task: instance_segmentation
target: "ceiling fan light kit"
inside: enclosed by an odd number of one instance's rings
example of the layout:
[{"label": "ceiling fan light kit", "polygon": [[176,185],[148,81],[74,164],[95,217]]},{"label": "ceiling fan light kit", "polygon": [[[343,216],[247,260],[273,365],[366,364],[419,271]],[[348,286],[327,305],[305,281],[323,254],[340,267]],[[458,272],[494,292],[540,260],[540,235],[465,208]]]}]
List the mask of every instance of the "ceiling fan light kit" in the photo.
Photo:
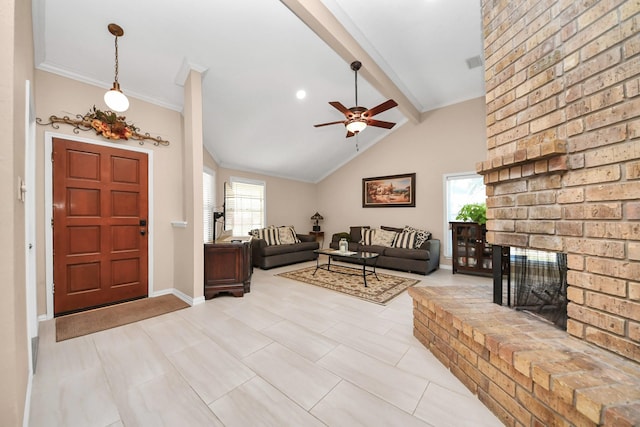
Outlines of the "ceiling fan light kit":
[{"label": "ceiling fan light kit", "polygon": [[122,37],[124,33],[123,29],[118,25],[114,23],[108,24],[108,29],[111,34],[115,36],[115,76],[113,86],[110,90],[105,93],[104,100],[107,106],[112,110],[116,112],[125,112],[129,107],[129,100],[122,92],[118,80],[118,37]]},{"label": "ceiling fan light kit", "polygon": [[344,124],[347,130],[347,138],[354,136],[363,130],[368,126],[380,127],[390,129],[396,124],[394,123],[372,119],[372,117],[398,105],[394,100],[388,100],[377,106],[371,109],[367,109],[363,107],[358,106],[357,79],[357,74],[362,65],[358,60],[351,63],[351,68],[355,73],[355,100],[356,106],[348,109],[338,101],[328,103],[345,115],[346,120],[319,124],[314,125],[314,127],[319,127],[341,123]]}]

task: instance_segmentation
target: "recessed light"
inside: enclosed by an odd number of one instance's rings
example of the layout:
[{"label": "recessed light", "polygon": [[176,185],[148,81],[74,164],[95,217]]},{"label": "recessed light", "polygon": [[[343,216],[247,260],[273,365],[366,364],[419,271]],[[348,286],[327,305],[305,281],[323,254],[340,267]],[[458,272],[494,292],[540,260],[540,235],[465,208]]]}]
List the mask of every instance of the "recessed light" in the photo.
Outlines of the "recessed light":
[{"label": "recessed light", "polygon": [[306,96],[306,91],[304,90],[298,90],[296,93],[296,97],[299,99],[304,99]]}]

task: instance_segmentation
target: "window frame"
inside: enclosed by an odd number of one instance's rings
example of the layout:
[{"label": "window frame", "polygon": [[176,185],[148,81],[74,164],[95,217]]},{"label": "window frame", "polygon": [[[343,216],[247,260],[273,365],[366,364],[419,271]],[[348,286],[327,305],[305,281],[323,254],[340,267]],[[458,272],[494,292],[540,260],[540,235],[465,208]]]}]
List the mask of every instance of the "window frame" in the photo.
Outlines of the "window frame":
[{"label": "window frame", "polygon": [[[228,184],[232,186],[237,183],[242,184],[260,186],[262,187],[262,215],[260,227],[253,227],[256,228],[262,228],[266,227],[267,207],[267,188],[266,181],[262,180],[258,180],[240,177],[230,176]],[[225,206],[226,204],[225,230],[229,220],[229,216],[233,213],[230,209],[227,203],[227,195],[225,189]],[[247,235],[250,230],[244,230],[236,231],[231,223],[231,228],[233,235]],[[243,228],[244,224],[239,227]]]},{"label": "window frame", "polygon": [[475,199],[467,201],[466,203],[486,203],[486,187],[484,184],[483,177],[475,172],[462,172],[458,173],[443,174],[443,190],[444,200],[443,207],[444,229],[442,245],[442,253],[445,259],[452,259],[452,251],[451,232],[449,228],[449,221],[455,221],[455,215],[452,215],[453,219],[450,219],[450,213],[451,203],[449,195],[449,183],[454,180],[460,179],[478,179],[482,180],[482,185],[484,189],[483,193],[483,197],[481,201],[475,200]]}]

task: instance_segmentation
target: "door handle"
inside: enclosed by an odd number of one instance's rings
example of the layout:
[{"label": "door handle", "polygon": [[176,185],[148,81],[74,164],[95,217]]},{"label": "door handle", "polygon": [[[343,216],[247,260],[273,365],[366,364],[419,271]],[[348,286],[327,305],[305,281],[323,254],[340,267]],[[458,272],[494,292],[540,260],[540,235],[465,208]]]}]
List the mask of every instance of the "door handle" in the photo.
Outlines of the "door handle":
[{"label": "door handle", "polygon": [[142,228],[140,229],[140,233],[143,237],[146,233],[146,230]]}]

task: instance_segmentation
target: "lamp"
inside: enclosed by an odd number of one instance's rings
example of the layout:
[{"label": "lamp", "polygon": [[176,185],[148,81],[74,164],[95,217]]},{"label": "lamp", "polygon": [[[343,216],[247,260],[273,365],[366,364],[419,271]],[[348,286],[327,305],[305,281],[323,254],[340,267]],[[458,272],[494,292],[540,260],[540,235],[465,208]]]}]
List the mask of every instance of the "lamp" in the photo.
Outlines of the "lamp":
[{"label": "lamp", "polygon": [[118,38],[124,35],[123,29],[118,25],[114,23],[110,23],[107,28],[111,34],[115,36],[115,76],[112,89],[106,92],[104,96],[104,100],[107,106],[112,110],[116,112],[125,112],[129,107],[129,102],[126,96],[122,92],[118,80]]},{"label": "lamp", "polygon": [[321,221],[324,219],[317,211],[310,219],[314,221],[315,221],[313,228],[313,231],[320,231],[319,221]]},{"label": "lamp", "polygon": [[349,121],[346,125],[346,129],[350,132],[356,134],[363,130],[367,127],[367,124],[366,119],[358,118],[354,118]]}]

